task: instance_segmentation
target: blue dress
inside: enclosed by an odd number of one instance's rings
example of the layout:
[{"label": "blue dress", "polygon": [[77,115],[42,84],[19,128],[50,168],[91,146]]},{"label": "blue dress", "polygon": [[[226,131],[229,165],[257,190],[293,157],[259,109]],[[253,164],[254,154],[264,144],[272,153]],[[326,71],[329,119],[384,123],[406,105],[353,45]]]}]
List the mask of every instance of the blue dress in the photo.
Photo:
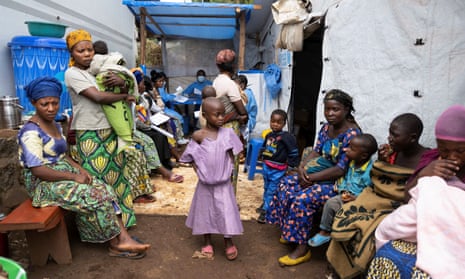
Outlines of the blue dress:
[{"label": "blue dress", "polygon": [[[324,205],[327,200],[337,194],[334,189],[336,181],[327,181],[314,184],[304,189],[299,185],[298,174],[285,176],[280,183],[277,194],[273,198],[267,211],[266,219],[268,223],[279,225],[282,233],[282,238],[290,242],[301,244],[307,243],[312,229],[314,214],[318,212]],[[335,138],[329,138],[329,124],[325,123],[320,130],[318,135],[318,139],[314,150],[334,166],[337,166],[344,170],[348,169],[349,160],[342,149],[348,147],[350,140],[355,136],[362,133],[359,129],[351,128],[342,133]]]}]

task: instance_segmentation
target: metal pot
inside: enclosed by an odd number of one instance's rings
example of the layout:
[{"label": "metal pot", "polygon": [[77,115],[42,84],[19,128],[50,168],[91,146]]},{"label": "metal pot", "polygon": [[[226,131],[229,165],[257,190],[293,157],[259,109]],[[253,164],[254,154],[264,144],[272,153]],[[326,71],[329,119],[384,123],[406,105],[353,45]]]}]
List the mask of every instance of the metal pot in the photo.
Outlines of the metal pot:
[{"label": "metal pot", "polygon": [[19,98],[7,96],[3,96],[0,100],[0,129],[18,129],[21,123],[22,110],[24,109],[19,103]]}]

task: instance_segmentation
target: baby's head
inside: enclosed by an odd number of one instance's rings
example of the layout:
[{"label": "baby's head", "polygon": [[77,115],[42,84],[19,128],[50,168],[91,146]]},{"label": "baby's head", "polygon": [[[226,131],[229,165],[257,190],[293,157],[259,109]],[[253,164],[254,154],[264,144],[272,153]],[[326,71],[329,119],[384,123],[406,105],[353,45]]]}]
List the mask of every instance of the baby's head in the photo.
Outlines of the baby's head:
[{"label": "baby's head", "polygon": [[105,55],[108,54],[108,48],[106,42],[100,40],[93,42],[93,46],[95,54]]},{"label": "baby's head", "polygon": [[394,152],[401,152],[410,149],[412,146],[417,145],[423,130],[423,124],[420,118],[416,115],[412,113],[405,113],[400,115],[399,115],[392,120],[389,129],[389,134],[388,138],[389,144]]},{"label": "baby's head", "polygon": [[214,87],[209,85],[203,88],[201,92],[202,94],[202,99],[205,99],[209,97],[216,97],[216,91]]},{"label": "baby's head", "polygon": [[357,163],[364,163],[371,158],[373,154],[377,152],[378,146],[376,139],[370,134],[363,134],[355,136],[351,139],[349,143],[349,147],[345,150],[347,158],[350,160],[354,160]]},{"label": "baby's head", "polygon": [[247,86],[248,84],[248,80],[246,76],[244,75],[238,75],[236,79],[235,80],[242,90],[244,90]]},{"label": "baby's head", "polygon": [[202,114],[206,121],[210,126],[220,127],[222,126],[224,122],[224,118],[225,108],[222,102],[218,99],[214,97],[208,97],[202,101]]},{"label": "baby's head", "polygon": [[287,119],[287,114],[284,110],[280,109],[274,109],[276,110],[272,111],[270,118],[270,127],[273,132],[278,132],[282,131],[286,123]]}]

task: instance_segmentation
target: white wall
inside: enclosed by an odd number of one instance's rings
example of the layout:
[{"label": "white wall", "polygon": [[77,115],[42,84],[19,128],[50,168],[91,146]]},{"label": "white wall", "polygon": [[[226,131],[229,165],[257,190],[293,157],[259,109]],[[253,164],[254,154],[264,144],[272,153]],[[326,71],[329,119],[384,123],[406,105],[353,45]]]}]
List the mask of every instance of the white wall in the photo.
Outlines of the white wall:
[{"label": "white wall", "polygon": [[7,45],[14,36],[27,36],[29,35],[25,21],[43,21],[63,24],[68,26],[67,33],[76,29],[85,29],[91,33],[94,40],[102,40],[106,41],[111,51],[118,51],[122,53],[128,62],[129,67],[134,67],[137,50],[135,42],[135,30],[134,17],[126,6],[121,4],[120,0],[67,0],[2,0],[0,3],[0,45],[0,78],[0,96],[15,96],[13,71],[10,50]]}]

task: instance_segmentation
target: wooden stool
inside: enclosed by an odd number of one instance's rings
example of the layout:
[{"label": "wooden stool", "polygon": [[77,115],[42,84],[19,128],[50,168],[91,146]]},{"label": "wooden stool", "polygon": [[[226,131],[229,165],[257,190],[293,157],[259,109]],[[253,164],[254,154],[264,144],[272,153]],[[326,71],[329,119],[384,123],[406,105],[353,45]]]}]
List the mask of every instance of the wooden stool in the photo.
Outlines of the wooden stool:
[{"label": "wooden stool", "polygon": [[31,199],[27,199],[21,205],[16,208],[0,222],[0,231],[4,232],[21,230],[25,231],[31,258],[31,264],[41,266],[46,265],[49,255],[59,264],[68,264],[72,262],[72,258],[67,231],[62,209],[56,206],[51,206],[39,208],[33,207]]}]

